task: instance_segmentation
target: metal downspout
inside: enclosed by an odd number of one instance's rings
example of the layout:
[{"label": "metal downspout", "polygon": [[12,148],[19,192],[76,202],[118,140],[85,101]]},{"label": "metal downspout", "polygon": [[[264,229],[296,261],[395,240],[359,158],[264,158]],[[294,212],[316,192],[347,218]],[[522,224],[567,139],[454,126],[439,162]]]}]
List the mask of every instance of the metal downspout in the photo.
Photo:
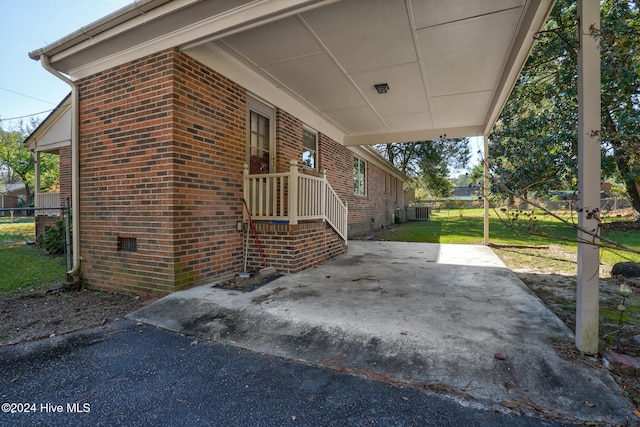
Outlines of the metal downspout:
[{"label": "metal downspout", "polygon": [[79,218],[79,174],[78,141],[78,91],[77,87],[73,81],[52,67],[47,56],[43,54],[40,57],[40,61],[43,67],[52,74],[71,86],[72,93],[71,102],[71,113],[72,117],[71,140],[72,174],[72,204],[71,208],[72,216],[72,245],[73,261],[71,269],[67,273],[68,277],[76,275],[80,269]]}]

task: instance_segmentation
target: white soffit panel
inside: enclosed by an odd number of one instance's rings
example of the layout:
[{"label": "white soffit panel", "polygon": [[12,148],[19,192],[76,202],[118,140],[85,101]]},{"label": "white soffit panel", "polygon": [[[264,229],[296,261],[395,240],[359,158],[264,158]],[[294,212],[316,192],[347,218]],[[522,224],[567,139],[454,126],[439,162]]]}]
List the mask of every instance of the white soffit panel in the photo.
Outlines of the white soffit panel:
[{"label": "white soffit panel", "polygon": [[304,20],[348,73],[385,67],[417,61],[411,28],[404,0],[368,0],[366,1],[343,1],[301,14]]},{"label": "white soffit panel", "polygon": [[365,101],[353,85],[326,54],[319,54],[277,63],[266,66],[264,70],[285,86],[304,99],[310,100],[314,106],[320,110],[331,110],[356,107],[366,105]]},{"label": "white soffit panel", "polygon": [[423,129],[433,129],[433,121],[431,115],[428,111],[424,113],[403,114],[393,115],[387,115],[383,116],[383,119],[392,132],[411,131]]},{"label": "white soffit panel", "polygon": [[300,22],[297,17],[290,17],[251,30],[227,37],[223,40],[229,45],[259,66],[264,66],[270,64],[323,52],[322,48],[314,38]]},{"label": "white soffit panel", "polygon": [[418,31],[418,38],[427,78],[428,91],[431,97],[481,91],[494,89],[503,66],[506,54],[512,42],[520,15],[521,9],[513,9],[507,11],[425,29]]},{"label": "white soffit panel", "polygon": [[339,123],[351,134],[359,134],[373,132],[387,132],[388,128],[383,123],[379,117],[368,107],[358,107],[360,108],[343,109],[326,112],[326,115],[331,119]]},{"label": "white soffit panel", "polygon": [[432,106],[432,114],[435,127],[451,127],[481,124],[488,106],[490,102],[493,92],[489,91],[455,95],[435,98],[431,100]]}]

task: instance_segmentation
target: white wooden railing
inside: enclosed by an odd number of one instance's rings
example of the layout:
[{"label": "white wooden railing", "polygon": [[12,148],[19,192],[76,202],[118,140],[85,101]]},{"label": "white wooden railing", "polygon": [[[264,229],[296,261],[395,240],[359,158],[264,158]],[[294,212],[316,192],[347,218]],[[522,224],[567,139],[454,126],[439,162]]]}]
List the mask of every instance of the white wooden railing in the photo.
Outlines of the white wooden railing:
[{"label": "white wooden railing", "polygon": [[47,210],[39,210],[35,211],[36,215],[47,216],[60,216],[60,192],[49,192],[47,193],[35,193],[35,207],[40,208],[55,207],[55,209]]},{"label": "white wooden railing", "polygon": [[244,171],[244,197],[253,220],[283,221],[294,225],[303,220],[324,220],[347,242],[347,225],[348,209],[346,204],[342,202],[327,180],[325,170],[322,177],[317,177],[301,174],[298,170],[298,162],[293,159],[290,163],[290,171],[286,173],[264,174],[249,174],[249,168],[245,164]]}]

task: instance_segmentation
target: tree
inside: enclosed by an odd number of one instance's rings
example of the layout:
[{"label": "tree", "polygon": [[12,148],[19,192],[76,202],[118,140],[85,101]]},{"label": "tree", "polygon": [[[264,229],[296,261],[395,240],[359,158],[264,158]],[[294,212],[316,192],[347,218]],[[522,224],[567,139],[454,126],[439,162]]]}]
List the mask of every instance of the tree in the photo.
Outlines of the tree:
[{"label": "tree", "polygon": [[[558,0],[544,29],[537,35],[538,41],[490,137],[491,171],[496,180],[514,193],[524,196],[531,191],[545,191],[551,189],[577,189],[577,183],[577,21],[577,7],[572,0]],[[601,3],[601,31],[593,35],[601,38],[602,54],[602,176],[623,182],[636,213],[640,212],[640,95],[640,56],[637,50],[640,45],[640,11],[636,2],[626,0],[606,0]]]},{"label": "tree", "polygon": [[[0,128],[0,180],[6,184],[16,183],[20,182],[24,184],[26,192],[26,204],[29,205],[33,200],[34,194],[33,181],[34,183],[35,161],[34,156],[23,143],[29,133],[29,129],[35,128],[36,123],[31,123],[28,128],[23,127],[19,130],[10,131],[6,131]],[[42,189],[50,189],[55,186],[58,181],[59,173],[57,156],[45,153],[41,155],[40,163],[41,169],[41,185]]]},{"label": "tree", "polygon": [[413,178],[417,186],[424,186],[435,197],[449,197],[451,193],[451,183],[448,178],[450,168],[458,168],[465,167],[471,156],[467,138],[459,139],[440,139],[436,140],[401,143],[385,144],[374,146],[379,152],[405,174]]},{"label": "tree", "polygon": [[26,202],[28,206],[33,199],[33,193],[31,189],[31,183],[33,182],[34,166],[34,156],[23,144],[25,137],[21,132],[15,131],[5,131],[0,128],[0,161],[5,171],[5,175],[8,180],[6,183],[15,183],[19,181],[25,185],[26,195]]}]

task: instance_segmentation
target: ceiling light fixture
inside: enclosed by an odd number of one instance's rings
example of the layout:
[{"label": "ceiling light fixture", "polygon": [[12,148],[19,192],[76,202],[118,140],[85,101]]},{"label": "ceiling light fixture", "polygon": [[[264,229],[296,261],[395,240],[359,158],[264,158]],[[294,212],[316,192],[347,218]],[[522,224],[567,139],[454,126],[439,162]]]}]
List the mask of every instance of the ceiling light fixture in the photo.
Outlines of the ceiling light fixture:
[{"label": "ceiling light fixture", "polygon": [[374,86],[378,94],[382,94],[387,93],[389,89],[389,85],[386,83],[382,83],[380,84],[375,84]]}]

